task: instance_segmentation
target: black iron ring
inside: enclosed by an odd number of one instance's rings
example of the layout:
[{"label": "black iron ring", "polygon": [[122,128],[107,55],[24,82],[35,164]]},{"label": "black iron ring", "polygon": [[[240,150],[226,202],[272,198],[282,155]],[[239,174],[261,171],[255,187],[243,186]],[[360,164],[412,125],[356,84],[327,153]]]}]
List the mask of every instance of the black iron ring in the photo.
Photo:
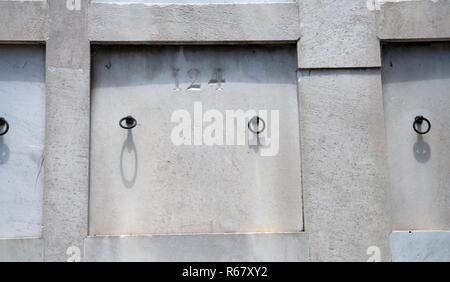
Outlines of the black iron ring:
[{"label": "black iron ring", "polygon": [[9,130],[9,124],[6,120],[5,118],[1,117],[0,118],[0,127],[6,126],[4,127],[6,127],[3,132],[0,133],[0,136],[2,136],[6,134]]},{"label": "black iron ring", "polygon": [[[431,125],[430,121],[426,118],[422,116],[416,116],[413,124],[413,128],[416,133],[420,135],[423,135],[429,133],[431,129]],[[419,129],[417,129],[417,125],[422,125],[424,121],[427,123],[427,130],[425,131],[419,131]]]},{"label": "black iron ring", "polygon": [[[120,127],[127,130],[132,129],[136,127],[137,123],[136,119],[131,116],[127,116],[127,117],[122,118],[119,123]],[[125,121],[125,126],[124,124]]]},{"label": "black iron ring", "polygon": [[[265,129],[266,128],[266,124],[264,120],[258,116],[254,116],[248,123],[248,129],[253,133],[258,135],[262,133]],[[256,130],[253,128],[251,124],[253,124],[255,121],[256,119]],[[262,129],[259,129],[260,120],[262,123]]]}]

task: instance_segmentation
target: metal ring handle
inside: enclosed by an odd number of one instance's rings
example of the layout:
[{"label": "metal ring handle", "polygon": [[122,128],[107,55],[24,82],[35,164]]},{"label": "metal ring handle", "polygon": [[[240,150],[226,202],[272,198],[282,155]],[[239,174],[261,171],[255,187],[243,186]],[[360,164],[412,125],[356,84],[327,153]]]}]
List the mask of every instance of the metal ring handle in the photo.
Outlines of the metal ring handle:
[{"label": "metal ring handle", "polygon": [[0,128],[4,126],[6,127],[4,131],[0,133],[0,136],[2,136],[6,134],[9,130],[9,123],[7,122],[5,118],[1,117],[0,118]]},{"label": "metal ring handle", "polygon": [[[420,135],[423,135],[429,133],[431,129],[431,125],[430,121],[426,118],[422,116],[416,116],[413,124],[413,128],[416,133]],[[427,130],[425,131],[420,131],[417,129],[417,125],[422,125],[424,121],[427,123]]]},{"label": "metal ring handle", "polygon": [[[266,128],[266,124],[264,120],[258,116],[254,116],[248,123],[248,129],[253,133],[258,135],[262,133],[265,129]],[[260,120],[262,123],[262,129],[259,129]],[[256,129],[253,128],[252,124],[254,124],[255,122],[256,121]]]},{"label": "metal ring handle", "polygon": [[[137,124],[137,123],[136,119],[131,116],[127,116],[127,117],[122,118],[119,123],[119,124],[121,128],[129,130],[135,128]],[[124,124],[125,121],[125,126]]]}]

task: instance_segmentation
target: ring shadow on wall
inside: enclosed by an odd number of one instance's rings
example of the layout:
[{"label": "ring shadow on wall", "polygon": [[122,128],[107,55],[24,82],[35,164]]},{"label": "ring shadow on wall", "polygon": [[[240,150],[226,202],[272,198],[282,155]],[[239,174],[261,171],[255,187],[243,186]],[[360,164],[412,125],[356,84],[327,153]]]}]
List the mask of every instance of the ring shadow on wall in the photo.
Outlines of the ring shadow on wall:
[{"label": "ring shadow on wall", "polygon": [[[247,127],[249,131],[249,140],[248,144],[249,148],[253,149],[255,153],[259,153],[260,149],[260,145],[261,146],[266,143],[265,142],[265,138],[260,136],[261,132],[262,134],[266,128],[266,123],[263,119],[258,116],[256,116],[249,120]],[[262,127],[259,126],[262,125]]]},{"label": "ring shadow on wall", "polygon": [[4,137],[2,136],[0,136],[0,165],[6,164],[8,162],[10,154],[10,150],[8,146],[4,143]]},{"label": "ring shadow on wall", "polygon": [[431,155],[431,149],[429,144],[423,140],[423,135],[417,134],[417,140],[413,147],[414,156],[417,161],[421,163],[425,163],[430,159]]},{"label": "ring shadow on wall", "polygon": [[[423,137],[425,134],[429,133],[431,129],[431,125],[430,121],[422,116],[416,116],[413,124],[413,128],[414,130],[417,134],[417,140],[413,147],[414,155],[416,160],[421,163],[425,163],[426,162],[430,159],[431,155],[431,149],[428,143],[424,142]],[[427,124],[424,129],[423,125],[426,123]]]},{"label": "ring shadow on wall", "polygon": [[4,138],[3,136],[7,133],[9,129],[9,125],[7,121],[2,117],[0,117],[0,165],[2,165],[8,162],[10,153],[9,147],[5,144],[4,143]]},{"label": "ring shadow on wall", "polygon": [[120,169],[122,181],[125,187],[131,189],[135,184],[137,176],[138,164],[138,160],[136,147],[133,138],[132,130],[130,128],[127,132],[127,138],[124,142],[121,150],[120,161]]}]

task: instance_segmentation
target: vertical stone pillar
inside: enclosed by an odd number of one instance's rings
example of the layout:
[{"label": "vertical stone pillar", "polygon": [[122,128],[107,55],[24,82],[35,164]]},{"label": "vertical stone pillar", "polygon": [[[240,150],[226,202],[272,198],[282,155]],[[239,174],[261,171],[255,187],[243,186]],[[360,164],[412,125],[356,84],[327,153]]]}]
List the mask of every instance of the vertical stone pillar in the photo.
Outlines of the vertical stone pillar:
[{"label": "vertical stone pillar", "polygon": [[82,259],[83,239],[88,235],[89,136],[90,94],[89,84],[90,60],[90,44],[87,37],[87,10],[88,0],[49,0],[49,36],[46,43],[46,72],[47,94],[45,172],[43,224],[43,234],[45,249],[45,261],[56,261],[77,260]]},{"label": "vertical stone pillar", "polygon": [[303,190],[304,196],[305,230],[309,236],[311,261],[387,261],[391,260],[389,239],[391,228],[389,203],[384,116],[381,81],[380,43],[376,35],[375,12],[366,0],[299,0],[300,18],[300,40],[298,44],[299,74],[299,94],[301,125]]}]

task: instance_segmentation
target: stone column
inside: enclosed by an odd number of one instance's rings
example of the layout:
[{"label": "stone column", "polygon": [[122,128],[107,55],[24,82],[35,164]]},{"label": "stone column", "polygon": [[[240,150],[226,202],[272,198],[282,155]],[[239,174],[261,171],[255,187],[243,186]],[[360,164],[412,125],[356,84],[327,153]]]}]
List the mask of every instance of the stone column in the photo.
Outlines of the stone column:
[{"label": "stone column", "polygon": [[88,0],[49,0],[49,35],[46,46],[46,73],[47,95],[45,172],[43,223],[43,233],[45,253],[44,261],[54,261],[78,260],[83,257],[83,240],[88,234],[89,137],[90,95],[90,44],[87,37],[87,10]]}]

